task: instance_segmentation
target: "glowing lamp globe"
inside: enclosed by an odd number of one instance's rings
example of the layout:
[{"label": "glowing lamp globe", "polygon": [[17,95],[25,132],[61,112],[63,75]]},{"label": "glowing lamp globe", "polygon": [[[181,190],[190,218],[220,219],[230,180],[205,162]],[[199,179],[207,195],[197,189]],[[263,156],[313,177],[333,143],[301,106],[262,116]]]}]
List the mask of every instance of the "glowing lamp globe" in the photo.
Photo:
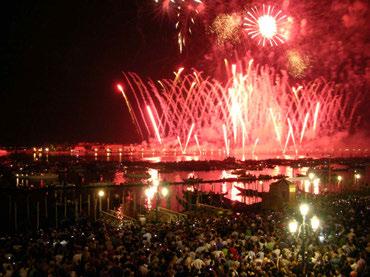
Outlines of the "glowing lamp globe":
[{"label": "glowing lamp globe", "polygon": [[311,171],[308,175],[309,179],[312,180],[315,178],[315,174],[312,172]]},{"label": "glowing lamp globe", "polygon": [[290,232],[293,234],[297,231],[298,227],[298,225],[297,221],[294,220],[290,222],[288,226]]},{"label": "glowing lamp globe", "polygon": [[319,228],[320,224],[320,221],[317,216],[313,216],[311,219],[311,226],[313,231],[315,231]]},{"label": "glowing lamp globe", "polygon": [[163,187],[161,191],[162,196],[165,197],[167,196],[169,192],[168,188],[164,187]]},{"label": "glowing lamp globe", "polygon": [[98,195],[99,197],[103,197],[105,194],[106,193],[102,190],[99,190]]},{"label": "glowing lamp globe", "polygon": [[308,204],[301,204],[299,208],[300,210],[301,215],[304,217],[308,214],[309,208]]}]

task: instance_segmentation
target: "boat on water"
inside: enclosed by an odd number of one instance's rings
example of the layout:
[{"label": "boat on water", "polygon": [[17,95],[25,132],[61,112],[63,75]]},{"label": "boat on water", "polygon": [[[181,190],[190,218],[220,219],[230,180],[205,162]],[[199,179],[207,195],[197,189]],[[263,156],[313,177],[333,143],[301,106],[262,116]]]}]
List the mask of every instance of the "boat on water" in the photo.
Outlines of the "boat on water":
[{"label": "boat on water", "polygon": [[241,212],[254,209],[260,207],[260,203],[252,204],[253,205],[248,205],[242,202],[232,200],[226,197],[227,193],[216,193],[212,192],[206,193],[197,191],[191,192],[193,191],[185,191],[183,199],[179,199],[181,198],[176,196],[176,197],[181,205],[186,209],[192,209],[197,206],[196,203],[212,206],[216,208],[231,210],[235,212]]},{"label": "boat on water", "polygon": [[129,172],[131,173],[126,173],[125,176],[126,178],[137,179],[149,179],[151,177],[150,174],[149,174],[145,172]]},{"label": "boat on water", "polygon": [[54,180],[58,179],[59,175],[54,173],[40,173],[38,174],[30,174],[25,176],[21,176],[21,178],[23,178],[31,180]]},{"label": "boat on water", "polygon": [[191,195],[206,196],[215,197],[215,196],[219,197],[221,196],[225,196],[229,193],[228,192],[222,193],[218,193],[210,191],[206,191],[192,190],[183,190],[183,194],[185,195],[187,194]]},{"label": "boat on water", "polygon": [[270,175],[264,174],[260,174],[258,177],[259,180],[268,180],[274,178]]},{"label": "boat on water", "polygon": [[113,186],[114,184],[110,182],[92,182],[94,183],[90,183],[86,186],[93,187],[100,187],[109,186]]},{"label": "boat on water", "polygon": [[203,181],[203,179],[198,177],[199,176],[196,176],[194,172],[190,173],[189,173],[187,178],[183,180],[184,183],[191,184],[198,183]]},{"label": "boat on water", "polygon": [[183,179],[183,182],[189,184],[199,183],[203,181],[203,180],[204,179],[195,177],[191,178]]},{"label": "boat on water", "polygon": [[236,178],[248,179],[255,180],[256,178],[256,176],[252,174],[251,174],[245,169],[236,169],[232,171],[231,170],[231,174],[235,175],[238,177]]},{"label": "boat on water", "polygon": [[246,169],[234,169],[236,170],[232,170],[230,173],[234,175],[241,175],[246,174]]},{"label": "boat on water", "polygon": [[236,189],[239,190],[241,195],[250,196],[260,196],[264,193],[260,192],[259,192],[255,190],[242,188],[238,186],[235,186]]}]

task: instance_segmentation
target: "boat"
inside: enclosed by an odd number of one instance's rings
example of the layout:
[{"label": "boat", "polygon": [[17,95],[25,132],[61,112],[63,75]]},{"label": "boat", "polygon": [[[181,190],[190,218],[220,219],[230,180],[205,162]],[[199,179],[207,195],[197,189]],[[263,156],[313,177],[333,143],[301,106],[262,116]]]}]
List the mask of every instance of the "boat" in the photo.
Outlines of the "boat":
[{"label": "boat", "polygon": [[23,176],[22,178],[27,178],[31,180],[54,180],[58,179],[59,175],[54,173],[40,173],[38,174],[31,174],[27,176]]},{"label": "boat", "polygon": [[242,188],[238,186],[236,186],[234,187],[240,191],[240,194],[247,196],[260,196],[264,193],[260,192],[259,192],[255,190]]},{"label": "boat", "polygon": [[149,179],[151,177],[150,174],[143,172],[144,173],[135,172],[131,172],[133,173],[129,173],[125,174],[125,177],[133,179]]},{"label": "boat", "polygon": [[234,169],[236,170],[232,170],[231,173],[231,174],[236,175],[241,175],[246,174],[246,169]]},{"label": "boat", "polygon": [[254,175],[249,173],[245,173],[243,174],[238,176],[238,178],[244,179],[255,180],[258,178]]},{"label": "boat", "polygon": [[196,176],[194,172],[190,173],[189,173],[187,178],[182,180],[184,183],[189,184],[199,183],[203,181],[203,179]]},{"label": "boat", "polygon": [[274,178],[270,175],[264,174],[260,174],[258,177],[259,180],[268,180]]},{"label": "boat", "polygon": [[203,179],[202,178],[194,177],[189,177],[191,178],[183,179],[183,181],[184,183],[189,184],[199,183],[203,181]]}]

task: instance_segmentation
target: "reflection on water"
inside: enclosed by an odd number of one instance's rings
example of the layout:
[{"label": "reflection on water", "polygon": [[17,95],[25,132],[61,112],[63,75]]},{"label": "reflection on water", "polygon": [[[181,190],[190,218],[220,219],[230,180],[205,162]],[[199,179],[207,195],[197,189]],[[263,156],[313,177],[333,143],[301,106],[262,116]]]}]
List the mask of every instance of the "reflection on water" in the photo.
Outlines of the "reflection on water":
[{"label": "reflection on water", "polygon": [[124,176],[124,172],[122,171],[116,171],[114,174],[113,183],[119,185],[124,184],[126,182],[126,178]]},{"label": "reflection on water", "polygon": [[[329,191],[339,191],[346,187],[367,183],[369,179],[368,169],[361,170],[361,176],[353,170],[346,168],[331,172],[331,178],[326,171],[314,170],[319,175],[311,179],[306,177],[312,170],[307,167],[302,167],[298,164],[294,167],[282,165],[255,170],[237,169],[232,170],[188,171],[161,172],[162,168],[160,170],[151,168],[124,166],[118,163],[96,163],[92,165],[88,173],[83,172],[79,177],[78,159],[69,161],[68,167],[74,168],[77,173],[69,182],[81,185],[96,183],[104,183],[124,186],[128,183],[142,184],[144,187],[130,187],[125,191],[130,191],[126,198],[127,201],[136,201],[136,205],[152,209],[158,205],[179,211],[183,208],[177,199],[184,199],[184,191],[198,191],[204,193],[210,192],[218,194],[224,194],[225,198],[249,205],[263,201],[260,194],[269,192],[271,183],[275,180],[261,180],[246,182],[223,182],[222,179],[238,178],[238,174],[260,176],[260,175],[273,176],[284,175],[297,184],[297,190],[317,194]],[[110,153],[103,155],[96,153],[89,158],[93,160],[102,161],[143,160],[154,162],[166,161],[186,161],[203,159],[197,155],[159,156],[155,153],[151,156],[123,155],[121,152],[118,156]],[[27,178],[20,176],[14,179],[17,187],[41,187],[51,184],[57,184],[61,180],[53,179]],[[168,183],[181,182],[190,178],[197,178],[207,181],[219,180],[219,182],[167,186]],[[49,154],[34,153],[31,159],[48,162]],[[240,189],[256,191],[256,195],[242,195]],[[162,191],[165,185],[168,189],[168,195]],[[50,160],[58,159],[54,156],[50,156]],[[73,155],[78,158],[78,153]],[[323,167],[328,165],[323,162]],[[218,155],[216,149],[214,154]]]},{"label": "reflection on water", "polygon": [[[276,180],[259,180],[247,182],[227,182],[205,183],[189,185],[172,185],[168,187],[169,190],[167,198],[163,196],[159,188],[163,182],[181,182],[189,178],[199,178],[205,180],[217,180],[233,178],[237,178],[238,174],[233,174],[231,170],[219,170],[191,172],[183,171],[179,171],[167,173],[161,173],[154,169],[149,169],[148,172],[150,176],[148,180],[148,186],[144,192],[145,198],[143,202],[146,208],[151,209],[155,207],[157,202],[160,206],[170,208],[180,212],[182,208],[178,203],[177,198],[184,198],[184,191],[198,191],[202,193],[212,192],[218,194],[224,194],[225,197],[231,200],[240,202],[249,205],[261,202],[262,198],[258,195],[252,196],[243,195],[238,188],[250,190],[260,193],[267,193],[270,189],[270,184]],[[293,168],[285,166],[277,166],[273,168],[266,168],[262,170],[252,170],[245,173],[257,176],[262,175],[269,175],[273,176],[280,175],[293,176],[294,172]],[[299,168],[297,173],[302,174],[307,174],[308,168]],[[319,183],[314,183],[314,193],[319,193]],[[310,191],[310,187],[306,187],[304,191]]]},{"label": "reflection on water", "polygon": [[[179,204],[178,198],[183,199],[186,191],[205,193],[223,194],[228,199],[249,205],[261,202],[262,200],[261,193],[266,193],[270,191],[270,185],[276,180],[259,180],[247,182],[222,182],[179,185],[174,185],[168,186],[168,194],[165,198],[161,193],[163,185],[169,182],[181,182],[189,177],[194,178],[199,178],[205,180],[221,180],[224,178],[235,178],[239,175],[233,174],[233,170],[222,170],[200,171],[190,173],[187,171],[179,171],[167,173],[161,173],[154,169],[149,169],[148,172],[151,176],[148,182],[148,187],[144,190],[143,203],[149,209],[155,208],[157,204],[162,207],[170,208],[176,211],[180,211],[184,208]],[[260,170],[254,170],[246,171],[246,173],[257,176],[262,175],[269,175],[273,176],[280,175],[291,177],[287,179],[296,183],[298,190],[309,193],[318,194],[325,192],[336,191],[343,189],[343,180],[350,181],[352,172],[346,172],[342,173],[340,180],[331,184],[323,183],[321,179],[316,177],[311,180],[307,176],[309,167],[294,168],[286,166],[277,166],[273,168],[267,168]],[[240,189],[244,189],[259,192],[253,196],[245,195],[241,193]]]},{"label": "reflection on water", "polygon": [[[153,205],[153,201],[155,195],[158,203],[159,193],[160,193],[158,189],[160,182],[158,170],[154,169],[149,169],[148,172],[150,176],[150,177],[148,180],[149,186],[145,189],[145,193],[146,199],[145,204],[144,202],[146,208],[151,209]],[[168,195],[163,195],[164,197]]]}]

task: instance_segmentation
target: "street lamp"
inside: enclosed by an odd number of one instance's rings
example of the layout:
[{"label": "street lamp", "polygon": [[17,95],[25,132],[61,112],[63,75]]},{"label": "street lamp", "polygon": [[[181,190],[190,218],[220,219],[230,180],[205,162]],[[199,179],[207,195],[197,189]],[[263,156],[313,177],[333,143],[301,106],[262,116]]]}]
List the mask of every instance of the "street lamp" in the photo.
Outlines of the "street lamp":
[{"label": "street lamp", "polygon": [[355,173],[354,177],[355,179],[355,184],[357,185],[359,180],[361,177],[362,176],[358,173]]},{"label": "street lamp", "polygon": [[342,181],[343,179],[343,177],[339,175],[337,177],[338,183]]},{"label": "street lamp", "polygon": [[298,222],[296,220],[292,220],[289,224],[289,230],[292,234],[296,233],[296,232],[298,228]]},{"label": "street lamp", "polygon": [[315,188],[318,189],[318,185],[320,180],[317,178],[316,177],[315,173],[311,172],[308,175],[308,181],[307,178],[304,182],[304,196],[307,197],[307,192],[311,191],[310,190],[310,187],[314,186],[314,194],[315,192]]},{"label": "street lamp", "polygon": [[311,227],[314,232],[318,229],[320,225],[320,221],[318,217],[314,215],[311,219]]},{"label": "street lamp", "polygon": [[102,210],[102,199],[105,195],[105,194],[104,190],[100,190],[98,191],[99,201],[99,212],[103,211]]},{"label": "street lamp", "polygon": [[309,178],[312,182],[315,177],[315,174],[312,172],[311,171],[308,175]]},{"label": "street lamp", "polygon": [[167,187],[163,187],[161,190],[161,194],[163,197],[167,197],[167,196],[169,192],[168,188]]},{"label": "street lamp", "polygon": [[305,274],[307,266],[305,249],[306,247],[307,234],[310,228],[312,232],[316,232],[320,225],[320,221],[318,217],[314,215],[310,218],[310,224],[306,223],[307,216],[309,212],[310,208],[308,204],[304,203],[302,203],[299,207],[300,213],[302,218],[302,222],[300,223],[295,219],[292,220],[288,225],[289,232],[293,235],[297,234],[296,238],[302,237],[301,253],[302,257],[302,270],[303,274]]},{"label": "street lamp", "polygon": [[300,212],[303,217],[303,219],[304,221],[307,214],[308,214],[309,208],[308,204],[304,204],[306,203],[302,204],[301,204],[299,208]]}]

